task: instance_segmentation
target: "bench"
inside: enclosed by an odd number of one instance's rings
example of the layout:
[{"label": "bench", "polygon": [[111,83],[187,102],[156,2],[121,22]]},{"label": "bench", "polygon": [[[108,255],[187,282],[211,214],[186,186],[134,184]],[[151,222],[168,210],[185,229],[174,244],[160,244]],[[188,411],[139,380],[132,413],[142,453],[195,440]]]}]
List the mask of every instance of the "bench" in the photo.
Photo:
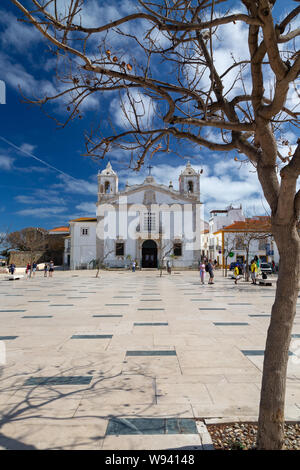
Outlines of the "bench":
[{"label": "bench", "polygon": [[5,276],[5,280],[18,280],[24,277],[23,275],[7,275],[9,276]]},{"label": "bench", "polygon": [[258,281],[259,285],[266,286],[272,286],[272,282],[270,280],[266,280],[262,279]]}]

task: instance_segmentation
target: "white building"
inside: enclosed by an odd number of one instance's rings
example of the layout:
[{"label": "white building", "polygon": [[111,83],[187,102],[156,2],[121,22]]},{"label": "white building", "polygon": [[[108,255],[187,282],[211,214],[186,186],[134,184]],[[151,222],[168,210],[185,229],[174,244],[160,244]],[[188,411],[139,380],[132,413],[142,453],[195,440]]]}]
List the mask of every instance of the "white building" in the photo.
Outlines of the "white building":
[{"label": "white building", "polygon": [[248,256],[248,263],[256,255],[262,262],[266,262],[278,264],[279,260],[279,255],[277,247],[271,232],[271,224],[270,217],[266,216],[257,216],[252,218],[246,218],[235,221],[229,225],[221,228],[212,234],[211,239],[213,243],[210,247],[210,255],[211,259],[216,259],[220,265],[224,266],[234,262],[238,262],[243,263],[247,261]]},{"label": "white building", "polygon": [[189,162],[179,176],[179,189],[175,190],[171,181],[168,187],[157,183],[151,174],[145,178],[144,183],[130,186],[126,184],[124,191],[119,191],[118,184],[118,176],[109,163],[105,169],[98,174],[98,187],[97,218],[81,218],[70,221],[70,237],[65,240],[65,260],[68,255],[71,269],[90,266],[94,259],[110,267],[124,267],[134,260],[143,268],[156,268],[170,259],[173,265],[178,268],[197,267],[201,253],[201,231],[203,227],[203,218],[201,214],[202,203],[200,201],[200,173],[195,171]]}]

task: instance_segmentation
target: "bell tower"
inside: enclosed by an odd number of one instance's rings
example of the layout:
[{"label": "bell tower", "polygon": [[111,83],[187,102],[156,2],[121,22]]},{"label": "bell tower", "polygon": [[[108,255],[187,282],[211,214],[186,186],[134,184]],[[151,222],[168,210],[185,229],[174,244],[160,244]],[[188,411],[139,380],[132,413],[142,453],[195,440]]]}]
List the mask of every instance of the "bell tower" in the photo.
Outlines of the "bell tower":
[{"label": "bell tower", "polygon": [[108,162],[105,169],[98,173],[98,201],[108,198],[117,194],[118,192],[118,178],[117,174],[113,170],[110,162]]},{"label": "bell tower", "polygon": [[188,196],[192,196],[200,198],[200,173],[193,169],[191,165],[190,161],[188,161],[185,169],[181,173],[179,177],[179,189],[180,193]]}]

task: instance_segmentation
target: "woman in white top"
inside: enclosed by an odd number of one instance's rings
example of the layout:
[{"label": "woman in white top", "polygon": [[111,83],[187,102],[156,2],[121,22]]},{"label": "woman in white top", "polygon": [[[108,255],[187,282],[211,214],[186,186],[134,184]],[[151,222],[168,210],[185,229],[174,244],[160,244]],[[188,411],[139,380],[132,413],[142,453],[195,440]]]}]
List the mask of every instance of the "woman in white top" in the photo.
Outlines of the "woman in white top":
[{"label": "woman in white top", "polygon": [[205,284],[204,280],[205,274],[205,264],[204,262],[200,262],[200,268],[199,266],[200,273],[200,277],[202,285],[203,284]]}]

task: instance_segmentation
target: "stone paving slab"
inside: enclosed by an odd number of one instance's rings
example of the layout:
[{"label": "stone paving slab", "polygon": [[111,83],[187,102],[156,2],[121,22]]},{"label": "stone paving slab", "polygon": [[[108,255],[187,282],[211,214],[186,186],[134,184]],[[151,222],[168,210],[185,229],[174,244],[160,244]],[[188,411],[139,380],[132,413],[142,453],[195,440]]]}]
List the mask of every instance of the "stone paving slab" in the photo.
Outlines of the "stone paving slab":
[{"label": "stone paving slab", "polygon": [[[231,420],[256,419],[258,411],[263,356],[245,356],[242,351],[264,350],[270,312],[275,290],[275,281],[272,287],[256,287],[242,282],[236,287],[231,279],[225,279],[216,271],[214,286],[200,285],[198,272],[187,272],[159,277],[156,272],[122,272],[106,271],[96,280],[94,270],[75,272],[55,272],[53,279],[43,279],[43,273],[37,273],[35,278],[7,282],[0,274],[0,340],[5,341],[7,361],[0,369],[0,415],[5,418],[0,434],[0,448],[77,449],[140,449],[209,448],[210,444],[205,428],[198,422],[196,434],[116,436],[106,435],[107,427],[111,417],[154,418],[191,418]],[[286,403],[286,416],[291,420],[300,420],[300,366],[289,357]],[[60,377],[56,384],[40,384],[24,385],[30,377]],[[90,384],[61,384],[67,376],[91,377]],[[297,341],[300,334],[300,312],[297,310],[292,340]],[[140,351],[142,355],[129,356],[128,351]]]}]

